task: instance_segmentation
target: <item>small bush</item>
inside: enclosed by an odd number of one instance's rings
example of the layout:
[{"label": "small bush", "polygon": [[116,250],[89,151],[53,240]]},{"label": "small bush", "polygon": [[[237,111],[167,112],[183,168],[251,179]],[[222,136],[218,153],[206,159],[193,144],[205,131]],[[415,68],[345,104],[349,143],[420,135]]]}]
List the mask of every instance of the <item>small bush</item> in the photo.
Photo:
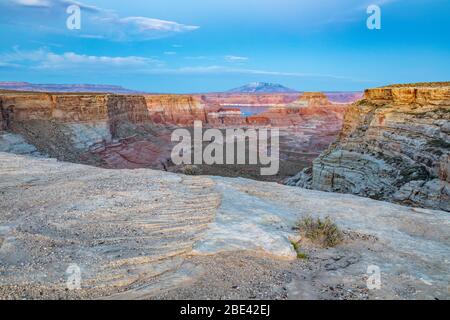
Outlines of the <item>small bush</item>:
[{"label": "small bush", "polygon": [[197,166],[190,165],[186,165],[183,169],[183,173],[186,175],[198,175],[199,171],[199,170]]},{"label": "small bush", "polygon": [[342,242],[343,238],[343,234],[342,233],[334,222],[328,217],[322,220],[321,218],[314,219],[308,215],[307,217],[303,218],[297,223],[296,228],[300,231],[302,235],[310,240],[314,243],[320,245],[324,247],[333,247]]},{"label": "small bush", "polygon": [[292,244],[295,251],[296,251],[297,257],[299,259],[308,259],[308,255],[300,250],[300,246],[298,242],[291,241],[291,245]]}]

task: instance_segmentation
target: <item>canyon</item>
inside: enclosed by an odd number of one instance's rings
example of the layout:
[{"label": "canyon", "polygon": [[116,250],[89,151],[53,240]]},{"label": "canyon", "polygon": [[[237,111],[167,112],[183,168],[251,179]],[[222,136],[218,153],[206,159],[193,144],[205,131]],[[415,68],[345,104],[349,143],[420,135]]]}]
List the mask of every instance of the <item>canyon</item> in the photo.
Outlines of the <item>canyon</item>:
[{"label": "canyon", "polygon": [[[409,205],[450,211],[449,161],[449,125],[450,91],[448,83],[401,85],[366,90],[362,99],[352,103],[331,102],[328,94],[319,92],[262,94],[232,93],[193,95],[82,93],[53,93],[0,91],[0,151],[51,157],[61,160],[114,169],[150,168],[182,173],[188,170],[196,174],[244,177],[268,181],[283,182],[288,185],[333,192],[349,193]],[[259,165],[199,165],[194,168],[172,164],[170,155],[174,144],[171,140],[171,134],[175,128],[184,127],[191,130],[195,120],[201,120],[205,128],[266,128],[275,127],[280,129],[280,171],[276,176],[259,176]],[[336,93],[338,100],[357,99],[357,93]],[[254,112],[248,114],[241,112],[242,105]]]},{"label": "canyon", "polygon": [[[0,299],[359,299],[449,299],[450,222],[448,218],[450,87],[448,82],[384,87],[366,90],[363,99],[355,102],[330,102],[329,94],[317,92],[299,93],[282,104],[278,94],[269,98],[237,95],[232,100],[259,110],[254,114],[246,115],[228,99],[222,104],[214,96],[90,93],[0,92]],[[280,174],[266,181],[257,181],[256,168],[219,166],[177,167],[170,162],[171,134],[176,127],[190,129],[195,120],[201,120],[206,128],[280,128]],[[304,217],[320,218],[331,217],[343,234],[342,242],[330,249],[310,243],[296,228],[298,221]],[[81,289],[71,290],[66,285],[73,267],[79,270]],[[374,266],[381,272],[381,287],[373,291],[368,287]],[[353,93],[340,93],[337,99],[356,97]],[[295,244],[301,243],[301,256]]]},{"label": "canyon", "polygon": [[[320,93],[300,94],[226,94],[218,99],[216,95],[117,94],[101,93],[60,93],[18,92],[9,90],[0,92],[1,128],[6,134],[0,136],[0,150],[26,153],[30,151],[50,156],[61,160],[94,165],[106,168],[152,168],[178,172],[184,169],[171,163],[170,156],[172,147],[171,134],[176,127],[184,127],[191,128],[195,120],[203,121],[205,127],[224,129],[230,127],[280,127],[282,164],[280,175],[266,178],[275,181],[280,181],[294,174],[310,164],[336,137],[342,125],[343,116],[348,104],[330,102],[325,95]],[[244,166],[233,167],[217,166],[201,166],[197,169],[200,174],[239,175],[258,179],[257,168]],[[237,107],[228,107],[234,104],[245,105],[256,113],[247,116]]]}]

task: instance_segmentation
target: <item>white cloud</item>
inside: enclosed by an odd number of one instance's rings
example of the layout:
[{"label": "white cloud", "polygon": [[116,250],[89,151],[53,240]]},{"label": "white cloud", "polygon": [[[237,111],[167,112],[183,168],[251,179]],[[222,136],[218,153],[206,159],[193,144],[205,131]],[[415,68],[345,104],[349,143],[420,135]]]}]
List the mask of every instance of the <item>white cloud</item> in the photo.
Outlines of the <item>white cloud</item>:
[{"label": "white cloud", "polygon": [[184,57],[184,59],[191,60],[214,60],[214,58],[213,57],[205,56],[188,56]]},{"label": "white cloud", "polygon": [[59,9],[66,7],[70,5],[78,5],[81,9],[93,12],[103,11],[99,8],[91,5],[89,5],[73,0],[12,0],[13,3],[21,6],[33,8],[42,8],[59,7]]},{"label": "white cloud", "polygon": [[49,0],[14,0],[13,2],[19,5],[29,7],[50,7],[51,3]]},{"label": "white cloud", "polygon": [[301,73],[302,72],[292,72],[274,71],[258,69],[241,68],[216,65],[212,65],[210,66],[189,66],[177,68],[159,68],[143,70],[143,72],[151,74],[224,74],[243,74],[252,75],[275,76],[293,77],[312,78],[326,78],[342,80],[347,80],[359,82],[368,82],[369,80],[354,79],[349,77],[329,74]]},{"label": "white cloud", "polygon": [[93,12],[110,12],[110,10],[103,9],[95,6],[72,0],[52,0],[54,1],[58,1],[62,4],[61,5],[67,6],[66,7],[70,5],[75,5],[79,6],[82,10]]},{"label": "white cloud", "polygon": [[147,31],[152,30],[167,32],[174,32],[176,33],[181,32],[192,31],[197,29],[200,27],[196,26],[184,25],[173,21],[169,21],[151,18],[141,17],[126,17],[128,18],[123,18],[116,20],[120,23],[133,25],[139,28],[143,32]]},{"label": "white cloud", "polygon": [[4,62],[0,61],[0,68],[16,68],[20,67],[20,65]]},{"label": "white cloud", "polygon": [[128,67],[141,67],[146,66],[155,62],[155,60],[147,58],[135,56],[118,57],[104,56],[94,56],[78,54],[71,52],[67,52],[60,55],[52,53],[48,53],[45,60],[37,67],[42,68],[59,68],[71,66],[88,65],[101,65],[105,66]]},{"label": "white cloud", "polygon": [[[8,23],[26,25],[33,27],[45,28],[47,32],[63,34],[70,36],[87,37],[117,41],[142,41],[162,38],[171,36],[177,34],[197,30],[200,26],[183,24],[175,21],[165,20],[154,18],[138,16],[134,16],[122,17],[117,13],[112,10],[97,7],[73,0],[8,0],[10,4],[17,6],[18,10],[12,11],[11,15],[3,17]],[[70,5],[78,5],[82,10],[82,26],[80,32],[70,32],[60,25],[61,20],[67,18],[66,8]],[[46,10],[45,15],[35,14],[40,10]]]},{"label": "white cloud", "polygon": [[66,52],[61,54],[57,54],[42,48],[37,50],[29,51],[21,51],[16,47],[13,53],[0,55],[0,64],[12,64],[19,66],[28,67],[32,69],[62,70],[69,69],[78,69],[84,72],[94,69],[107,68],[127,68],[131,70],[136,69],[144,69],[152,67],[162,67],[164,63],[154,58],[136,56],[98,56],[79,54],[72,52]]},{"label": "white cloud", "polygon": [[166,55],[176,55],[177,53],[173,51],[167,51],[163,53]]},{"label": "white cloud", "polygon": [[108,38],[120,41],[149,40],[163,38],[177,34],[197,30],[199,26],[186,25],[173,21],[142,17],[131,17],[121,18],[114,14],[108,14],[103,16],[95,18],[93,21],[102,29],[104,33],[108,34]]},{"label": "white cloud", "polygon": [[231,62],[244,62],[249,60],[249,58],[247,57],[231,55],[228,55],[224,57],[226,61]]},{"label": "white cloud", "polygon": [[69,70],[87,73],[92,72],[102,72],[106,73],[111,72],[126,72],[136,74],[148,74],[159,75],[176,74],[183,75],[214,74],[218,75],[225,74],[237,74],[310,78],[327,78],[341,80],[346,80],[360,82],[367,82],[368,80],[355,79],[343,76],[328,74],[321,74],[294,72],[275,71],[269,70],[245,68],[233,67],[217,65],[201,66],[188,66],[177,68],[169,68],[161,61],[152,57],[132,56],[96,56],[67,52],[60,54],[54,53],[43,48],[33,51],[21,51],[16,47],[13,53],[0,55],[0,67],[5,66],[17,66],[24,67],[36,70],[59,71]]}]

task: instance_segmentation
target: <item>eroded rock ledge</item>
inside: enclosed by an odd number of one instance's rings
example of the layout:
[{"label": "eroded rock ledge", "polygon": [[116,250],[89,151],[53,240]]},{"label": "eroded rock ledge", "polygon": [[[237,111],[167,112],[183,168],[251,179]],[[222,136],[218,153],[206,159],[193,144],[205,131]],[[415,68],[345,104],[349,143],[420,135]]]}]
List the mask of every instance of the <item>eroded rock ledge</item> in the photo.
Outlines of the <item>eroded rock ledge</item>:
[{"label": "eroded rock ledge", "polygon": [[414,85],[398,85],[366,90],[363,100],[353,104],[347,111],[345,115],[343,128],[336,142],[318,158],[313,163],[313,167],[302,172],[287,181],[288,185],[310,188],[326,191],[348,193],[411,205],[450,211],[450,83],[423,83]]}]

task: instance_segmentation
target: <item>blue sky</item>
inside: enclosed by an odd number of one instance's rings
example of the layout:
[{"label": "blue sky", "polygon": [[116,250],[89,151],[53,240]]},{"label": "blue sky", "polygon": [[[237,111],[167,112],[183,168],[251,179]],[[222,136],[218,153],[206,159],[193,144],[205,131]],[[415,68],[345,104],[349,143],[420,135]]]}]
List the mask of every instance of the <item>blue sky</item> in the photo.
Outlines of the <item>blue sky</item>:
[{"label": "blue sky", "polygon": [[[0,36],[2,44],[0,51],[0,81],[25,81],[37,83],[78,83],[115,84],[136,90],[177,93],[223,91],[254,81],[276,82],[298,90],[361,90],[365,88],[395,83],[450,80],[450,1],[446,0],[217,0],[157,0],[147,1],[83,0],[79,2],[70,0],[0,0]],[[366,26],[367,6],[375,3],[381,7],[381,30],[369,30]],[[81,30],[70,30],[66,28],[67,6],[77,4],[81,9]]]}]

